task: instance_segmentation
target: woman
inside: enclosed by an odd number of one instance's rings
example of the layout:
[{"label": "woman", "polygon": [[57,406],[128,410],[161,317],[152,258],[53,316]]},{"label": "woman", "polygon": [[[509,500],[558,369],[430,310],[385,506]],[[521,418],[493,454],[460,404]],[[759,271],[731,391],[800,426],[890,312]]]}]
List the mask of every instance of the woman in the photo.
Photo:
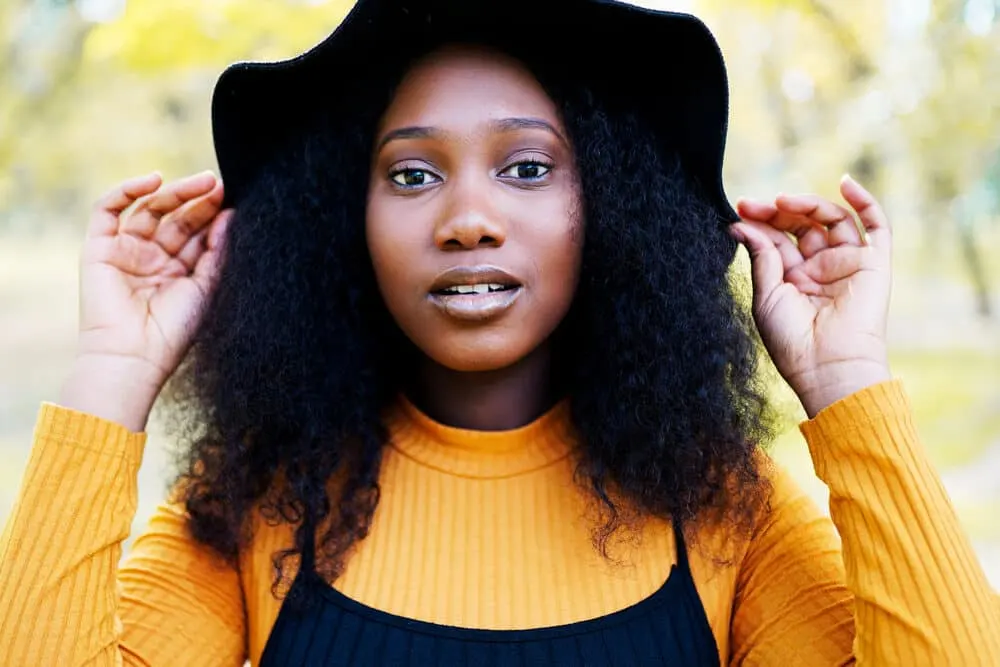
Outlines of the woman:
[{"label": "woman", "polygon": [[[721,149],[725,133],[725,78],[715,41],[695,19],[602,2],[557,3],[515,18],[475,3],[410,3],[364,0],[333,37],[305,57],[277,66],[235,66],[219,81],[214,108],[216,142],[225,187],[210,173],[164,185],[156,174],[128,181],[104,197],[93,214],[83,252],[80,351],[57,405],[43,405],[22,493],[2,539],[0,638],[7,664],[278,665],[662,665],[999,664],[1000,609],[914,433],[905,395],[887,367],[884,331],[890,284],[891,228],[876,200],[849,177],[840,189],[853,211],[811,195],[741,202],[737,220],[721,190]],[[753,314],[767,350],[811,417],[802,427],[821,478],[830,486],[834,527],[759,449],[768,431],[751,327],[728,276],[733,237],[747,247],[753,260]],[[136,478],[150,406],[187,354],[177,385],[190,447],[181,479],[120,568],[116,564],[134,512]],[[666,73],[661,89],[631,78],[630,65],[665,48],[693,63]],[[562,49],[545,48],[568,15],[580,23]]]}]

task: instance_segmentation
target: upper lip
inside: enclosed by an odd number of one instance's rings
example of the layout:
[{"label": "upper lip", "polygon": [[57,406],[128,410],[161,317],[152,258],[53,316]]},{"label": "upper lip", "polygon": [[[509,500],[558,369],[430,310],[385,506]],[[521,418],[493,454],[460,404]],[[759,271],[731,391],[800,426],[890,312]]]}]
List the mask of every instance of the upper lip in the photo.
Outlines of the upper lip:
[{"label": "upper lip", "polygon": [[436,292],[461,285],[492,284],[499,284],[507,287],[520,286],[520,281],[506,271],[494,266],[482,265],[484,266],[460,266],[451,268],[439,274],[431,286],[430,291]]}]

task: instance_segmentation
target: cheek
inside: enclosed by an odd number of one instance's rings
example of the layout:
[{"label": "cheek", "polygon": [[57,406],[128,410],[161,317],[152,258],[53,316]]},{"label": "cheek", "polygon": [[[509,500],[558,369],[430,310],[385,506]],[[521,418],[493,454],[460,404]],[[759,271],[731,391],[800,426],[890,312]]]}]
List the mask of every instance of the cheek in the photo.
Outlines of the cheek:
[{"label": "cheek", "polygon": [[377,203],[369,202],[369,207],[366,213],[366,243],[379,289],[386,304],[393,316],[397,318],[399,306],[405,302],[406,290],[417,282],[410,275],[414,259],[419,254],[419,239],[404,225],[393,224],[392,212]]},{"label": "cheek", "polygon": [[515,327],[511,332],[519,344],[531,348],[550,336],[560,325],[568,313],[575,298],[581,270],[582,256],[582,235],[571,217],[567,217],[564,209],[558,225],[547,225],[544,229],[536,227],[529,236],[524,238],[525,247],[531,258],[535,274],[532,278],[531,288],[525,296],[529,298]]},{"label": "cheek", "polygon": [[558,223],[535,228],[532,243],[537,250],[536,259],[538,268],[547,300],[555,300],[550,306],[567,308],[575,293],[579,278],[584,238],[584,227],[581,208],[573,201],[570,206],[561,201],[559,208],[550,211],[548,219]]}]

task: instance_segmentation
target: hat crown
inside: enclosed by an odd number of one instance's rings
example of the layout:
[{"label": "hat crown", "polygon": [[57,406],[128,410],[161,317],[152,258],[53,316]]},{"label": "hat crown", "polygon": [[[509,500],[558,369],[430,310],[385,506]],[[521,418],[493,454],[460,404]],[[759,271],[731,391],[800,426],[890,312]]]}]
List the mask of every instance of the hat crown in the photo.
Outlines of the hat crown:
[{"label": "hat crown", "polygon": [[725,196],[722,179],[722,161],[728,125],[728,82],[720,48],[708,28],[692,15],[650,10],[617,0],[536,0],[530,6],[473,0],[360,0],[333,33],[313,49],[290,60],[272,63],[242,63],[229,67],[218,80],[213,98],[213,130],[220,172],[226,185],[226,205],[234,205],[246,194],[259,170],[321,104],[348,111],[352,103],[350,91],[367,85],[365,77],[384,76],[397,64],[439,42],[482,38],[492,43],[538,52],[540,31],[551,32],[558,49],[543,54],[546,59],[565,61],[574,78],[588,79],[617,107],[627,107],[643,117],[665,148],[677,153],[685,170],[711,201],[721,222],[730,222],[739,218]]}]

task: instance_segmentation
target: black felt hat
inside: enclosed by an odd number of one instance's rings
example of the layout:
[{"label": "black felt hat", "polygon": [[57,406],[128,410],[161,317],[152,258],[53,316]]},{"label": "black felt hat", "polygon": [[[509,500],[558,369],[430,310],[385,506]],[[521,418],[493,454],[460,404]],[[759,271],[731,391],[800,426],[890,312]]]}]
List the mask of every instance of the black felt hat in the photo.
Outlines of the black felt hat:
[{"label": "black felt hat", "polygon": [[536,0],[530,3],[488,2],[481,0],[360,0],[331,35],[303,55],[281,62],[232,64],[220,77],[213,94],[212,117],[215,147],[228,206],[239,205],[272,152],[306,128],[306,119],[320,107],[336,114],[338,108],[348,109],[368,78],[385,76],[395,67],[405,67],[408,55],[420,54],[436,44],[473,41],[507,45],[536,59],[556,58],[613,104],[642,116],[665,146],[680,156],[682,167],[710,200],[722,224],[738,219],[723,190],[722,167],[728,120],[728,84],[723,57],[714,36],[700,20],[687,14],[649,10],[614,0]]}]

